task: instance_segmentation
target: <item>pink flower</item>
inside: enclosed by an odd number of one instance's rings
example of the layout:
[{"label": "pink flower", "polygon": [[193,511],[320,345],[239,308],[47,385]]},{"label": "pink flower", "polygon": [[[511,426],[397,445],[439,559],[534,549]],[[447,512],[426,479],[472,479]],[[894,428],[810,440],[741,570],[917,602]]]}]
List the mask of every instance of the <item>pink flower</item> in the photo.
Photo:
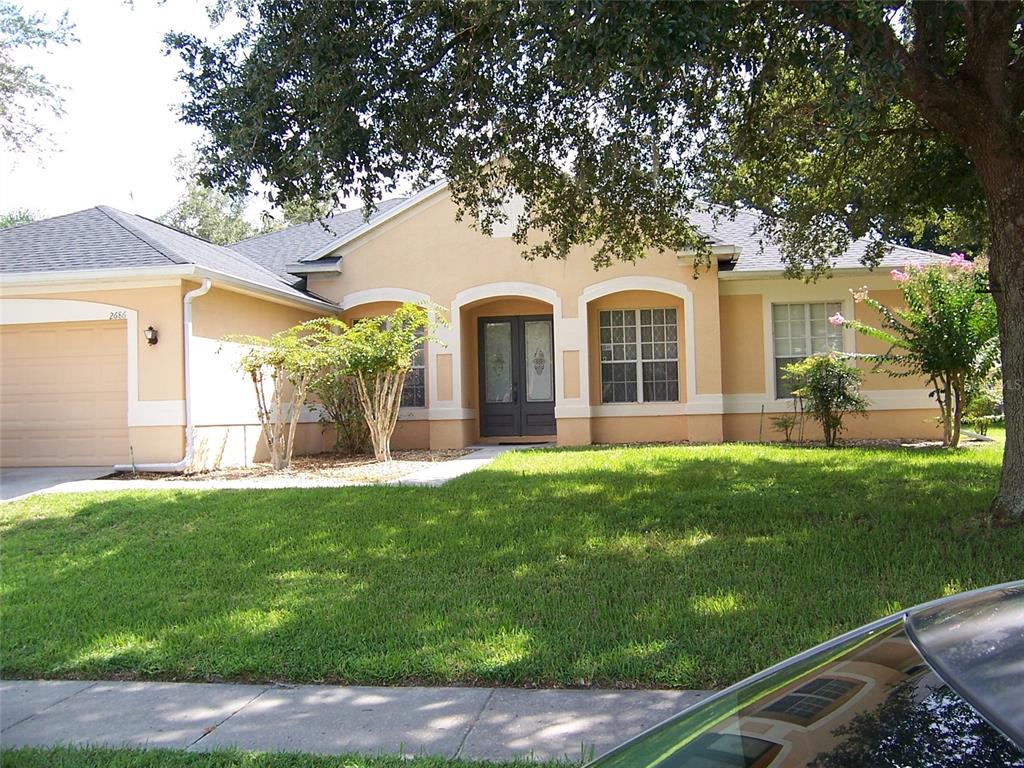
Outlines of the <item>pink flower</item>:
[{"label": "pink flower", "polygon": [[829,323],[830,323],[834,326],[839,326],[843,325],[846,321],[841,313],[838,312],[832,316],[828,318]]},{"label": "pink flower", "polygon": [[[850,289],[850,293],[852,294],[855,303],[859,303],[868,298],[869,290],[867,286],[863,286],[858,289]],[[896,270],[892,271],[896,273]]]},{"label": "pink flower", "polygon": [[955,252],[951,253],[947,261],[947,265],[951,268],[956,269],[973,269],[973,264],[967,260],[964,254]]},{"label": "pink flower", "polygon": [[898,283],[902,283],[908,280],[909,276],[904,272],[897,269],[893,269],[890,273],[891,278]]}]

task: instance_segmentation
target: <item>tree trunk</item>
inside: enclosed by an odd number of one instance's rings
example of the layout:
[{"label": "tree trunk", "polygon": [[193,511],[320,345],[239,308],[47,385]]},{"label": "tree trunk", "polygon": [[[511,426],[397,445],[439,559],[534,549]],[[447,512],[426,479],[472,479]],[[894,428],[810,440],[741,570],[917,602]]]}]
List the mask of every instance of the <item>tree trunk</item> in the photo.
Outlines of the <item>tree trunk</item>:
[{"label": "tree trunk", "polygon": [[991,508],[993,518],[1001,524],[1024,523],[1024,185],[1018,177],[1016,200],[1006,200],[1003,207],[989,206],[993,233],[990,254],[989,274],[998,317],[1004,394],[1004,411],[1006,427],[1006,439],[999,490]]},{"label": "tree trunk", "polygon": [[[980,155],[976,163],[985,194],[991,229],[991,241],[989,251],[989,282],[997,310],[1003,382],[1006,438],[999,489],[991,507],[992,520],[1003,525],[1024,523],[1024,151],[1014,143],[993,142],[994,146]],[[998,123],[990,120],[990,130],[996,130]]]}]

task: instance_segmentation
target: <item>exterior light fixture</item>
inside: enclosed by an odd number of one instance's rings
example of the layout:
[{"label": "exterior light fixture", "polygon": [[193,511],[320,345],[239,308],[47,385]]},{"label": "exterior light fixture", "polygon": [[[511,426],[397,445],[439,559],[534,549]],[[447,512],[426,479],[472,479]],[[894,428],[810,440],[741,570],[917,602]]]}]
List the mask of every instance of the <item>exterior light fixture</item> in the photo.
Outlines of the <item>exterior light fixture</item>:
[{"label": "exterior light fixture", "polygon": [[158,331],[152,326],[148,326],[143,332],[144,335],[149,345],[156,345],[158,341]]}]

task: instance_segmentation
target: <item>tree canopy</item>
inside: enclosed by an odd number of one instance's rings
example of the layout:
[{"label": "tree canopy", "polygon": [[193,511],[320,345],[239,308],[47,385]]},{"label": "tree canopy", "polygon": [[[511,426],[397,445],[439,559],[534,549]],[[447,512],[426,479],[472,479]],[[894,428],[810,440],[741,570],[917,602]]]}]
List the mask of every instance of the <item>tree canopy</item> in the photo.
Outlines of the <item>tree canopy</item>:
[{"label": "tree canopy", "polygon": [[46,130],[38,114],[47,112],[58,117],[63,114],[63,99],[60,86],[53,82],[35,66],[18,59],[26,51],[76,42],[67,11],[53,23],[41,14],[27,13],[17,5],[7,0],[0,0],[0,144],[17,153],[42,146],[46,137]]},{"label": "tree canopy", "polygon": [[707,261],[707,243],[685,216],[703,199],[762,210],[768,232],[780,242],[791,273],[820,276],[854,236],[872,239],[865,263],[877,263],[888,239],[926,237],[940,245],[969,232],[990,255],[989,277],[999,311],[1007,389],[1007,449],[999,505],[1002,515],[1024,516],[1024,365],[1024,4],[975,0],[657,2],[412,0],[308,3],[291,0],[223,0],[216,8],[240,16],[239,32],[215,44],[187,34],[170,34],[166,42],[182,56],[189,95],[181,117],[208,132],[201,154],[203,177],[218,187],[240,194],[259,178],[277,199],[336,200],[358,194],[369,207],[402,180],[447,179],[458,208],[489,231],[510,193],[522,195],[526,207],[515,234],[527,257],[565,257],[575,245],[592,245],[596,265],[639,258],[650,249],[690,249]]},{"label": "tree canopy", "polygon": [[261,230],[246,220],[247,198],[243,195],[230,195],[210,187],[195,177],[195,164],[180,154],[175,161],[177,178],[186,184],[185,190],[173,207],[157,219],[161,222],[208,241],[219,244],[230,244],[260,234]]}]

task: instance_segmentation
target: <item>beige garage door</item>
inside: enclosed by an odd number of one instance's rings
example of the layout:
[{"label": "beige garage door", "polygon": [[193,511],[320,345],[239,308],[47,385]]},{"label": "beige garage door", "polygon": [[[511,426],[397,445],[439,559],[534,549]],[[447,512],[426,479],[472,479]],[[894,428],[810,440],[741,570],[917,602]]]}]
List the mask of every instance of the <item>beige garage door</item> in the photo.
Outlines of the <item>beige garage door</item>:
[{"label": "beige garage door", "polygon": [[126,358],[126,322],[122,320],[14,325],[0,326],[0,466],[98,466],[128,461]]}]

